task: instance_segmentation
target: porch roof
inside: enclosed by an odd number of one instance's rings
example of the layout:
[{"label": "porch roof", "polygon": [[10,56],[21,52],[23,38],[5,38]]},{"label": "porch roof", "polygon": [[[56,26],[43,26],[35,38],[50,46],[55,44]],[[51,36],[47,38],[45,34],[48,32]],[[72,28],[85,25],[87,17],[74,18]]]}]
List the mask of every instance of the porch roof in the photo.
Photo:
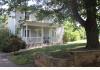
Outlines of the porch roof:
[{"label": "porch roof", "polygon": [[46,27],[59,27],[61,25],[59,24],[46,23],[37,21],[26,21],[24,25],[33,26]]}]

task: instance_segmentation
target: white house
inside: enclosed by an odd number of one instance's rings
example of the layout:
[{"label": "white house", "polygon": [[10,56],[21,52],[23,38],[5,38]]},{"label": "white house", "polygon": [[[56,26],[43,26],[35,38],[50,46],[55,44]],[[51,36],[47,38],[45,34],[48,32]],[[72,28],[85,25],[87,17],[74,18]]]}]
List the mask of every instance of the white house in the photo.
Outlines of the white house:
[{"label": "white house", "polygon": [[10,12],[8,20],[8,24],[7,26],[10,31],[14,34],[16,34],[24,40],[28,45],[41,44],[41,45],[46,44],[55,44],[64,42],[62,40],[64,32],[64,30],[63,26],[62,26],[58,24],[54,24],[50,23],[52,21],[48,20],[50,21],[45,20],[41,21],[36,21],[36,16],[35,18],[34,14],[28,14],[27,12],[26,17],[26,21],[22,20],[25,18],[25,13],[17,12],[19,11],[15,12],[14,11]]}]

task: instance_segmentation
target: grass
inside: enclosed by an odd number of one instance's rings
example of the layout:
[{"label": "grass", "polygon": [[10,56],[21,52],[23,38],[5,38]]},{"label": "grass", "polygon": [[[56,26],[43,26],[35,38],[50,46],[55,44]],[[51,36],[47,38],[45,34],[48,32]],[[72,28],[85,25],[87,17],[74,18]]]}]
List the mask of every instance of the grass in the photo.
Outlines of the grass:
[{"label": "grass", "polygon": [[[11,55],[11,59],[14,63],[23,65],[26,64],[31,64],[33,61],[33,57],[34,53],[38,52],[42,52],[48,54],[52,54],[54,56],[59,57],[59,55],[65,57],[64,54],[65,52],[71,49],[82,48],[80,47],[85,47],[85,43],[86,44],[84,40],[80,40],[82,41],[69,42],[66,44],[61,45],[57,45],[49,47],[41,48],[34,49],[24,52],[18,53],[14,55]],[[56,52],[58,53],[55,53]]]}]

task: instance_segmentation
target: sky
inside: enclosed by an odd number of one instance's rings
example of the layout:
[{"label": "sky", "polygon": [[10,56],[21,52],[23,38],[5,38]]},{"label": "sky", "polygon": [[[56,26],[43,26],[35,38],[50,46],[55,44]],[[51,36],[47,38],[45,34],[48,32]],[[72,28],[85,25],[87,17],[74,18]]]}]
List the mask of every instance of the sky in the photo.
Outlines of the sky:
[{"label": "sky", "polygon": [[35,0],[31,0],[28,2],[28,6],[35,4],[36,4],[36,1]]},{"label": "sky", "polygon": [[35,4],[36,6],[36,4],[41,5],[44,3],[42,2],[46,0],[31,0],[29,1],[28,2],[28,6]]},{"label": "sky", "polygon": [[[35,4],[36,6],[37,2],[39,2],[38,5],[42,5],[43,4],[43,0],[31,0],[29,1],[28,2],[28,6],[30,6],[34,4]],[[10,8],[8,6],[8,4],[4,5],[3,4],[2,8],[6,9]],[[0,5],[0,7],[1,7],[1,6]]]}]

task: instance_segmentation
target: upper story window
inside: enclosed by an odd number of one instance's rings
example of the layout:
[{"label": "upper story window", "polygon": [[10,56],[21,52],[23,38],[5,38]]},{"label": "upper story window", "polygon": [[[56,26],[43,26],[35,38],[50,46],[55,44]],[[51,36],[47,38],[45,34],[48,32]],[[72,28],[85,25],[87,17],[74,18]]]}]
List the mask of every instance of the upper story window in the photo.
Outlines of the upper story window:
[{"label": "upper story window", "polygon": [[30,16],[30,13],[28,11],[25,16],[26,20],[29,20]]}]

